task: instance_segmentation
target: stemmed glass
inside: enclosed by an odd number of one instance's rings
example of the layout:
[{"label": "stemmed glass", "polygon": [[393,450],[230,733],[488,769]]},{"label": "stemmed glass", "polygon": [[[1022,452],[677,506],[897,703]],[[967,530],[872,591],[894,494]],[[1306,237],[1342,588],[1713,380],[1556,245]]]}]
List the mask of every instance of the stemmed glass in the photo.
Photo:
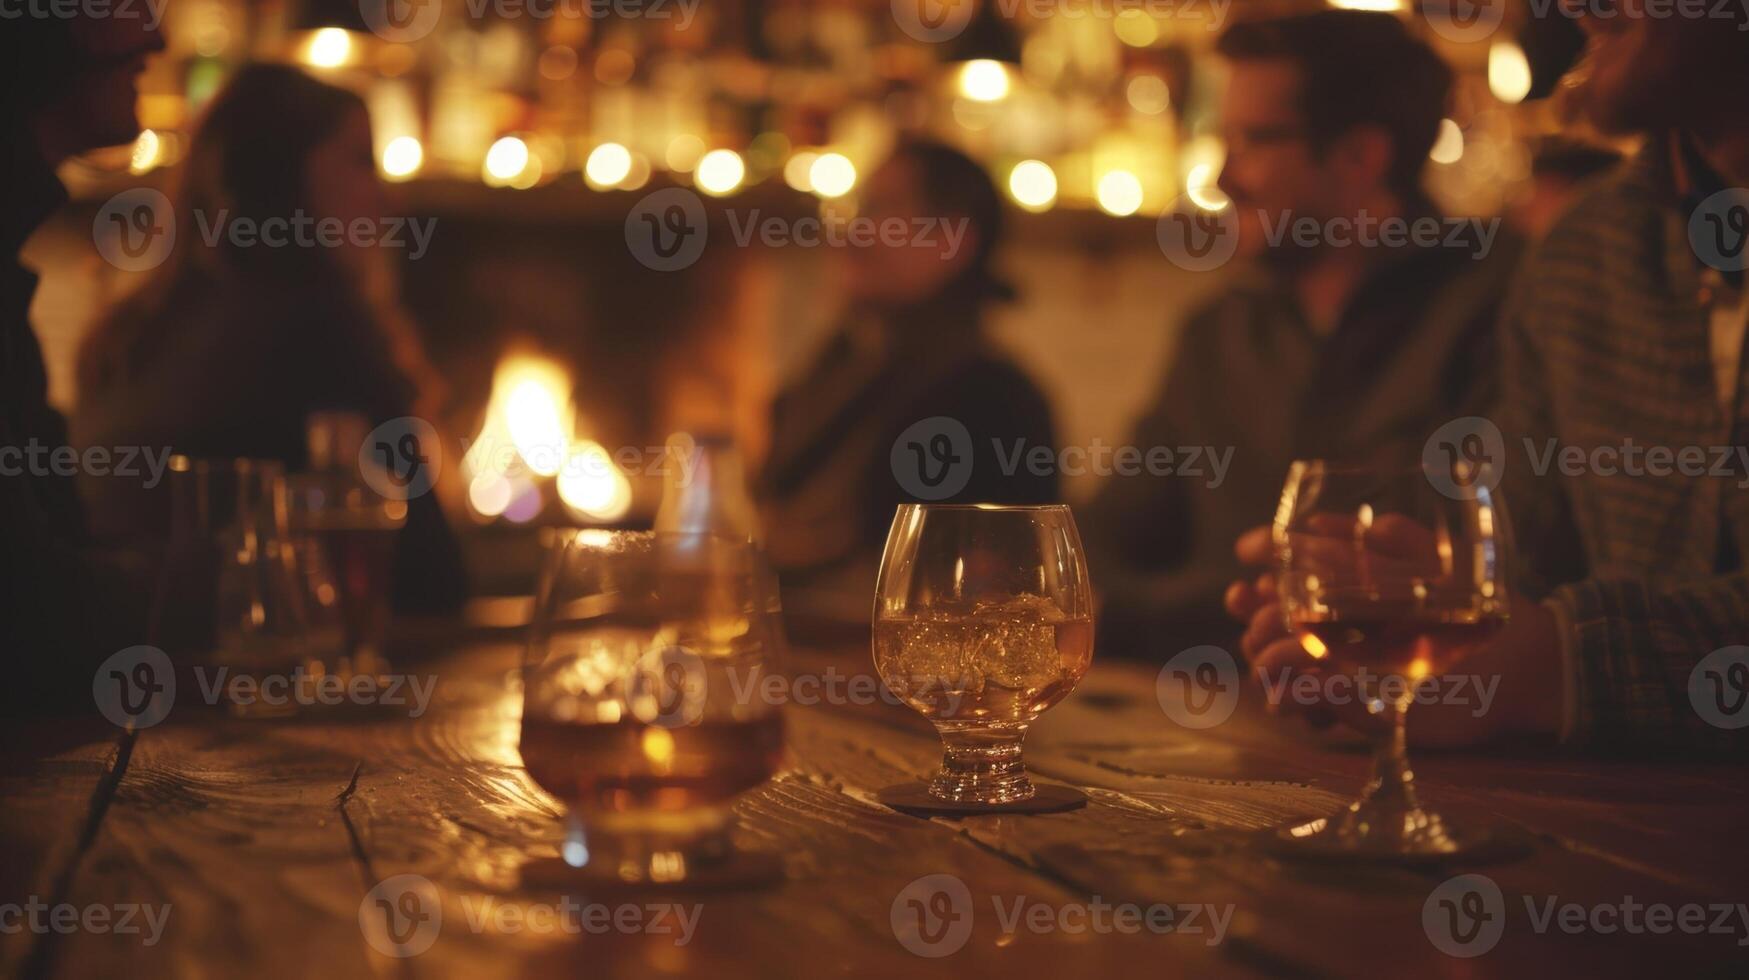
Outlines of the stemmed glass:
[{"label": "stemmed glass", "polygon": [[530,777],[569,808],[569,822],[560,862],[536,862],[523,876],[574,877],[644,885],[712,885],[756,883],[778,874],[774,860],[736,850],[729,845],[730,806],[736,797],[770,779],[782,759],[783,727],[777,704],[761,697],[763,673],[781,653],[782,636],[774,587],[754,546],[746,540],[695,533],[612,532],[587,528],[566,536],[543,572],[524,667],[520,750]]},{"label": "stemmed glass", "polygon": [[1034,786],[1022,759],[1022,742],[1031,723],[1071,692],[1090,666],[1093,642],[1092,601],[1081,540],[1070,510],[1064,505],[1030,506],[904,504],[899,507],[889,534],[879,575],[873,619],[875,668],[888,688],[933,723],[946,749],[941,767],[927,783],[889,787],[879,798],[901,809],[1065,809],[1085,802],[1085,795],[1062,785]]},{"label": "stemmed glass", "polygon": [[1476,472],[1456,482],[1419,468],[1341,468],[1322,461],[1298,461],[1290,467],[1272,530],[1279,562],[1278,591],[1286,625],[1324,673],[1350,676],[1360,709],[1342,715],[1373,738],[1373,773],[1360,798],[1333,816],[1283,829],[1279,834],[1294,850],[1380,858],[1443,858],[1493,849],[1502,842],[1493,833],[1461,832],[1419,802],[1406,753],[1405,715],[1422,680],[1443,676],[1505,625],[1510,605],[1506,579],[1511,550],[1509,523],[1497,492]]}]

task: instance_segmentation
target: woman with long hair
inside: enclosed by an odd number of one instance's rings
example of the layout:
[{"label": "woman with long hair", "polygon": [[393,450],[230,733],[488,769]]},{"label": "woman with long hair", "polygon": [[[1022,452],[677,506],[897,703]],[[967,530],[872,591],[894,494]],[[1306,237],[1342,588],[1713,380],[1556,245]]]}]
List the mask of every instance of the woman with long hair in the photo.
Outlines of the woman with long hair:
[{"label": "woman with long hair", "polygon": [[[284,66],[259,65],[242,68],[205,110],[173,192],[175,246],[146,283],[94,328],[84,341],[77,364],[78,404],[73,420],[74,441],[83,445],[167,447],[193,457],[254,457],[282,460],[293,470],[307,465],[306,421],[316,411],[362,414],[372,425],[406,415],[432,416],[440,389],[411,324],[396,302],[393,246],[412,242],[384,221],[387,201],[377,177],[368,114],[360,97]],[[459,552],[431,496],[412,504],[396,561],[397,607],[449,608],[463,597]],[[101,532],[106,523],[104,494],[92,495],[93,523]]]}]

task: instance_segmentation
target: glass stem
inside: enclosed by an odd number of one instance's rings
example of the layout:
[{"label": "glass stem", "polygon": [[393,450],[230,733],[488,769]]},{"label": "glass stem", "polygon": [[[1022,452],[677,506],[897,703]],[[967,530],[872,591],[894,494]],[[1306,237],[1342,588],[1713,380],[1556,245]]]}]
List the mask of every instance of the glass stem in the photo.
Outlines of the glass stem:
[{"label": "glass stem", "polygon": [[1034,789],[1027,775],[1022,755],[1024,730],[960,729],[940,729],[945,751],[942,766],[930,781],[930,793],[941,798],[964,802],[998,803],[1026,799],[1033,795]]},{"label": "glass stem", "polygon": [[1390,715],[1387,728],[1374,739],[1373,777],[1362,797],[1369,803],[1399,811],[1412,811],[1419,807],[1413,785],[1414,776],[1409,763],[1406,746],[1406,713],[1411,699],[1406,697],[1394,702],[1379,701]]}]

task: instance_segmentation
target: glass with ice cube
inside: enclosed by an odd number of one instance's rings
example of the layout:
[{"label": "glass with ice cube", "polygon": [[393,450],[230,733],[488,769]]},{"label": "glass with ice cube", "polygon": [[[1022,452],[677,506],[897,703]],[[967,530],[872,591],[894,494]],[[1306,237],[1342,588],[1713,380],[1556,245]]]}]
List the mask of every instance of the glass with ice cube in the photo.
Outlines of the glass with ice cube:
[{"label": "glass with ice cube", "polygon": [[1022,760],[1022,743],[1030,723],[1073,689],[1090,666],[1093,639],[1092,602],[1082,546],[1072,514],[1064,505],[1030,506],[905,504],[899,507],[887,541],[880,572],[873,619],[874,665],[888,689],[933,722],[945,745],[944,763],[928,784],[929,797],[960,804],[1007,804],[1032,798],[1036,792]]}]

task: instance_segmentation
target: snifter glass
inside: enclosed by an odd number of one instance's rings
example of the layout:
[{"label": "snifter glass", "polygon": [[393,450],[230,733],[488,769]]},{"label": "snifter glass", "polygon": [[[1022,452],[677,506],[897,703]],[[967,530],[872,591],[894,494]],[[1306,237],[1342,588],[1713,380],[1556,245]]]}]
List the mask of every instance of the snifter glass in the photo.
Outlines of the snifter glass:
[{"label": "snifter glass", "polygon": [[1437,473],[1421,468],[1345,468],[1322,461],[1300,461],[1291,465],[1272,530],[1279,563],[1277,586],[1286,627],[1324,675],[1351,678],[1356,703],[1329,706],[1347,723],[1372,737],[1374,748],[1373,774],[1360,798],[1335,815],[1282,829],[1280,839],[1299,852],[1378,858],[1440,858],[1496,850],[1506,845],[1495,832],[1461,831],[1420,802],[1406,752],[1406,714],[1420,682],[1444,675],[1504,627],[1510,606],[1506,576],[1512,553],[1506,510],[1485,472]]},{"label": "snifter glass", "polygon": [[[1011,805],[1033,800],[1043,791],[1028,778],[1021,747],[1030,724],[1072,691],[1091,664],[1093,631],[1091,596],[1081,539],[1068,506],[1030,506],[904,504],[899,507],[888,537],[880,570],[873,616],[873,643],[876,671],[890,690],[931,721],[945,745],[942,766],[927,783],[927,800],[970,807]],[[1055,785],[1048,790],[1070,804],[1085,801],[1078,792]],[[919,801],[899,795],[893,805]]]},{"label": "snifter glass", "polygon": [[774,583],[750,541],[693,533],[615,532],[588,528],[559,537],[543,574],[525,660],[520,750],[531,778],[568,807],[570,819],[561,862],[531,866],[534,874],[574,875],[641,884],[732,884],[776,874],[770,859],[735,851],[729,844],[730,807],[736,797],[770,779],[782,758],[783,728],[778,706],[761,697],[763,673],[780,653],[782,638]]}]

